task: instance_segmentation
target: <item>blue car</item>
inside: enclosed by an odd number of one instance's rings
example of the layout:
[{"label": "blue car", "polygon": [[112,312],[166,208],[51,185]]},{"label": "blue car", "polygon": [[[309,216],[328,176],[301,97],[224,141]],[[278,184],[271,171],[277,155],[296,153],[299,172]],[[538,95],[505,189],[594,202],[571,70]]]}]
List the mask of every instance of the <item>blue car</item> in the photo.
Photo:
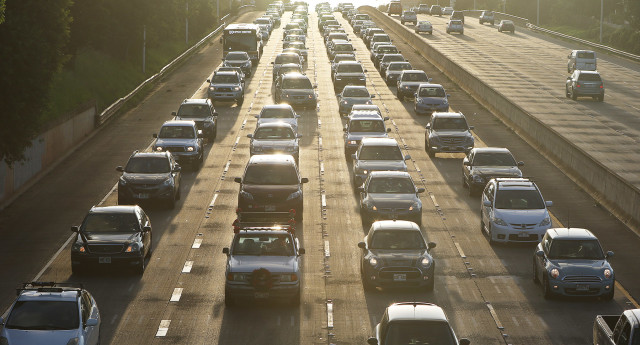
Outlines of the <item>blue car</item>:
[{"label": "blue car", "polygon": [[533,276],[534,282],[542,284],[545,298],[551,298],[557,295],[568,296],[600,296],[607,300],[613,299],[614,295],[615,278],[614,271],[607,260],[615,254],[611,251],[604,253],[596,236],[588,230],[577,228],[550,228],[546,233],[534,252],[533,261]]},{"label": "blue car", "polygon": [[420,84],[416,91],[414,99],[414,110],[417,115],[430,115],[435,112],[447,112],[449,108],[448,95],[442,85],[438,84]]}]

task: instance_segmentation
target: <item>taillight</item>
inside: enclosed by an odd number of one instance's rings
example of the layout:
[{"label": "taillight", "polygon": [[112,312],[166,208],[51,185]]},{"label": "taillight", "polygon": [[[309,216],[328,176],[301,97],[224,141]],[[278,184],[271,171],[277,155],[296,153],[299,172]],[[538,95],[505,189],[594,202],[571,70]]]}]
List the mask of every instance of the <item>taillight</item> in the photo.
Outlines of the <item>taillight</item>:
[{"label": "taillight", "polygon": [[601,84],[600,86],[601,90],[603,88],[603,84]]},{"label": "taillight", "polygon": [[576,87],[581,87],[580,83],[576,83]]}]

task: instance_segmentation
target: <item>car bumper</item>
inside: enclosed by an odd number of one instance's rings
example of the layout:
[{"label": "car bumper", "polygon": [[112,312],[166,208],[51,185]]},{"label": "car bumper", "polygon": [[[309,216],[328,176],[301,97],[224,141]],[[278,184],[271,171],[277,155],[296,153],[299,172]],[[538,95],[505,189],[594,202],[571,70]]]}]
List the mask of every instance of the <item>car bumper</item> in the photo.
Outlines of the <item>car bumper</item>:
[{"label": "car bumper", "polygon": [[208,94],[208,98],[212,100],[235,100],[240,98],[244,95],[242,91],[232,92],[213,92],[209,91]]},{"label": "car bumper", "polygon": [[124,185],[119,184],[118,189],[118,193],[119,197],[125,199],[130,200],[133,202],[137,201],[152,200],[169,200],[174,198],[174,186],[169,186],[163,185],[155,186],[151,188],[145,188],[130,184]]},{"label": "car bumper", "polygon": [[300,290],[300,283],[298,282],[286,285],[282,284],[276,285],[264,291],[260,291],[252,286],[245,284],[232,284],[228,282],[225,285],[225,293],[226,297],[251,300],[289,300],[295,296]]},{"label": "car bumper", "polygon": [[433,273],[430,269],[411,267],[394,267],[394,266],[374,268],[369,265],[368,262],[365,262],[363,273],[364,277],[372,286],[385,288],[386,287],[425,287],[431,284],[431,282],[434,278]]},{"label": "car bumper", "polygon": [[71,261],[72,265],[78,265],[88,267],[88,266],[107,267],[133,267],[140,264],[144,257],[140,254],[137,255],[133,254],[129,255],[121,254],[80,254],[73,252],[71,254]]},{"label": "car bumper", "polygon": [[441,144],[431,143],[430,147],[432,151],[432,152],[441,153],[468,153],[471,149],[475,148],[473,143],[465,145],[447,145]]},{"label": "car bumper", "polygon": [[367,214],[372,221],[385,220],[405,220],[420,223],[422,215],[422,210],[420,209],[410,211],[407,209],[402,210],[388,211],[381,208],[380,210],[376,211],[371,210],[367,210]]},{"label": "car bumper", "polygon": [[494,242],[510,242],[533,243],[539,243],[546,232],[547,229],[551,228],[551,223],[547,226],[537,226],[534,228],[525,230],[515,229],[509,226],[503,226],[492,223],[491,226],[491,230]]},{"label": "car bumper", "polygon": [[602,89],[590,89],[582,88],[580,89],[574,88],[574,94],[577,96],[597,96],[604,95],[604,90]]},{"label": "car bumper", "polygon": [[614,289],[615,281],[612,279],[604,280],[601,282],[568,282],[560,280],[550,279],[549,283],[552,293],[565,296],[601,296],[609,293]]},{"label": "car bumper", "polygon": [[197,152],[172,152],[172,153],[176,160],[180,163],[190,163],[198,161],[201,155]]},{"label": "car bumper", "polygon": [[289,212],[292,208],[297,212],[301,211],[303,207],[303,201],[300,197],[300,199],[284,200],[276,200],[264,201],[246,200],[240,199],[238,203],[238,208],[246,211],[253,212]]}]

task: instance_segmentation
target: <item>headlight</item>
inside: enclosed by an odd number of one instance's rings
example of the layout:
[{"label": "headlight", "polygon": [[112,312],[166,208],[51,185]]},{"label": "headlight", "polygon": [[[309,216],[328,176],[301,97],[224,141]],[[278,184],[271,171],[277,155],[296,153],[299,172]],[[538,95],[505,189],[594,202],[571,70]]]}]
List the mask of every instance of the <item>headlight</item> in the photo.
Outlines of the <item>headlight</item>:
[{"label": "headlight", "polygon": [[474,182],[483,183],[484,181],[484,180],[483,176],[479,175],[473,175],[473,177],[472,177]]},{"label": "headlight", "polygon": [[551,224],[551,221],[550,217],[547,217],[542,220],[542,222],[538,225],[541,226],[546,226]]},{"label": "headlight", "polygon": [[559,274],[559,270],[556,268],[554,268],[549,271],[550,276],[555,279],[558,278]]},{"label": "headlight", "polygon": [[374,205],[372,205],[371,208],[373,211],[377,211],[377,207]]},{"label": "headlight", "polygon": [[[79,338],[75,337],[77,338],[74,338],[70,339],[67,343],[67,345],[78,345],[79,343]],[[3,344],[2,340],[0,340],[0,344]],[[8,342],[7,343],[8,345]]]},{"label": "headlight", "polygon": [[186,148],[187,153],[188,152],[192,152],[194,151],[194,147],[190,146]]},{"label": "headlight", "polygon": [[503,220],[500,218],[495,217],[493,220],[493,221],[496,225],[507,226],[507,223]]},{"label": "headlight", "polygon": [[343,105],[347,105],[348,103],[348,102],[344,100],[341,102]]},{"label": "headlight", "polygon": [[428,257],[424,257],[421,261],[421,265],[425,267],[429,267],[431,265],[431,261]]},{"label": "headlight", "polygon": [[377,267],[378,261],[375,257],[371,257],[369,260],[370,265],[375,267],[376,265]]},{"label": "headlight", "polygon": [[140,250],[140,244],[136,242],[137,243],[132,243],[127,247],[128,248],[124,251],[128,253],[135,252],[139,252]]},{"label": "headlight", "polygon": [[289,195],[286,200],[288,201],[289,200],[295,199],[300,197],[301,196],[301,192],[299,191],[295,191],[297,192],[294,192]]},{"label": "headlight", "polygon": [[158,146],[154,149],[159,152],[163,151],[163,147],[159,146]]},{"label": "headlight", "polygon": [[128,184],[127,183],[127,181],[121,176],[119,179],[119,184],[124,185]]},{"label": "headlight", "polygon": [[365,80],[365,77],[359,77],[359,80]]},{"label": "headlight", "polygon": [[289,94],[283,94],[284,99],[285,98],[289,98]]},{"label": "headlight", "polygon": [[255,199],[254,198],[252,194],[245,191],[240,191],[240,196],[245,199],[251,200]]},{"label": "headlight", "polygon": [[365,104],[370,105],[373,103],[371,102],[373,101],[369,100],[368,101],[367,100]]},{"label": "headlight", "polygon": [[612,275],[612,273],[610,269],[605,269],[604,272],[604,276],[606,279],[610,279]]},{"label": "headlight", "polygon": [[367,175],[368,174],[368,170],[363,170],[363,174]]},{"label": "headlight", "polygon": [[209,87],[209,91],[215,91],[215,87],[211,86]]},{"label": "headlight", "polygon": [[405,89],[409,89],[409,86],[408,85],[404,85],[403,88]]},{"label": "headlight", "polygon": [[163,181],[163,185],[171,185],[173,184],[173,180],[172,178],[168,178]]},{"label": "headlight", "polygon": [[235,91],[239,91],[240,89],[240,87],[234,87],[233,90]]},{"label": "headlight", "polygon": [[298,277],[296,273],[292,273],[290,274],[282,274],[280,277],[280,281],[283,282],[294,282],[298,280]]},{"label": "headlight", "polygon": [[74,243],[71,249],[74,252],[85,253],[86,251],[86,250],[83,243],[79,242],[75,242],[77,243]]},{"label": "headlight", "polygon": [[415,202],[409,207],[409,211],[418,210],[422,209],[421,208],[421,206],[420,202],[417,201]]}]

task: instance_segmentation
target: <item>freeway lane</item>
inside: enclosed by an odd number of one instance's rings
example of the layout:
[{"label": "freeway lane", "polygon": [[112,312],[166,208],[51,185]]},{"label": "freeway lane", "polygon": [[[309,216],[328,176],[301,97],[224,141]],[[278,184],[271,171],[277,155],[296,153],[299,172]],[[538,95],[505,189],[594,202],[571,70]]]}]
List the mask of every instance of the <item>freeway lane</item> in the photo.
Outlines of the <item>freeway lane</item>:
[{"label": "freeway lane", "polygon": [[[376,72],[361,41],[352,34],[348,25],[339,18],[349,33],[368,74],[368,88],[379,96],[374,101],[392,117],[393,137],[407,145],[407,153],[411,154],[410,173],[428,189],[423,196],[425,234],[439,245],[433,252],[437,263],[435,291],[430,293],[412,290],[363,291],[360,281],[357,243],[364,236],[350,174],[351,164],[343,156],[342,127],[344,120],[339,118],[324,45],[312,14],[308,42],[310,60],[305,72],[318,87],[319,109],[301,111],[301,174],[311,180],[305,187],[305,219],[299,233],[305,249],[302,305],[298,308],[268,304],[224,308],[224,260],[222,248],[229,245],[238,187],[232,178],[240,175],[249,156],[247,134],[252,132],[256,121],[252,116],[272,100],[270,60],[281,50],[281,29],[276,29],[249,84],[250,93],[241,109],[224,103],[216,106],[220,116],[219,138],[209,150],[203,169],[185,174],[183,197],[174,211],[148,207],[153,224],[155,252],[143,277],[104,271],[79,278],[71,275],[67,248],[43,275],[43,279],[83,281],[98,300],[104,319],[102,340],[108,344],[212,344],[274,343],[293,344],[364,344],[388,303],[396,301],[431,301],[446,309],[459,337],[468,337],[476,344],[582,344],[590,342],[590,329],[594,314],[619,312],[628,301],[619,293],[614,302],[587,300],[544,301],[540,288],[530,281],[531,246],[491,246],[478,229],[478,198],[467,197],[460,184],[461,155],[440,155],[432,160],[425,154],[422,142],[426,118],[415,117],[409,105],[400,103]],[[90,205],[100,200],[118,178],[113,168],[123,163],[133,148],[145,149],[152,134],[185,97],[205,95],[204,80],[219,62],[221,46],[214,42],[166,79],[142,104],[106,127],[83,149],[44,180],[26,196],[1,213],[2,229],[24,228],[35,232],[34,237],[49,229],[60,230],[50,235],[49,246],[29,246],[21,241],[2,243],[2,255],[16,255],[3,269],[2,290],[3,306],[11,302],[14,284],[36,274],[52,252],[66,239],[69,225],[78,223]],[[615,233],[615,238],[602,238],[605,248],[618,247],[613,267],[633,267],[632,247],[639,241],[600,209],[589,208],[590,199],[544,159],[406,46],[400,48],[415,66],[423,68],[452,93],[452,108],[469,114],[480,143],[508,146],[518,158],[526,161],[525,174],[535,175],[547,199],[556,201],[558,211],[579,205],[573,217],[583,223]],[[625,286],[640,287],[631,270],[619,275]],[[498,330],[487,303],[493,307],[507,337]],[[115,204],[115,195],[110,195],[104,204]],[[256,13],[242,17],[251,22]],[[65,195],[67,202],[58,202],[60,195]],[[37,225],[50,223],[50,227],[40,229]],[[326,312],[329,299],[333,312]],[[37,261],[27,259],[39,254]]]}]

